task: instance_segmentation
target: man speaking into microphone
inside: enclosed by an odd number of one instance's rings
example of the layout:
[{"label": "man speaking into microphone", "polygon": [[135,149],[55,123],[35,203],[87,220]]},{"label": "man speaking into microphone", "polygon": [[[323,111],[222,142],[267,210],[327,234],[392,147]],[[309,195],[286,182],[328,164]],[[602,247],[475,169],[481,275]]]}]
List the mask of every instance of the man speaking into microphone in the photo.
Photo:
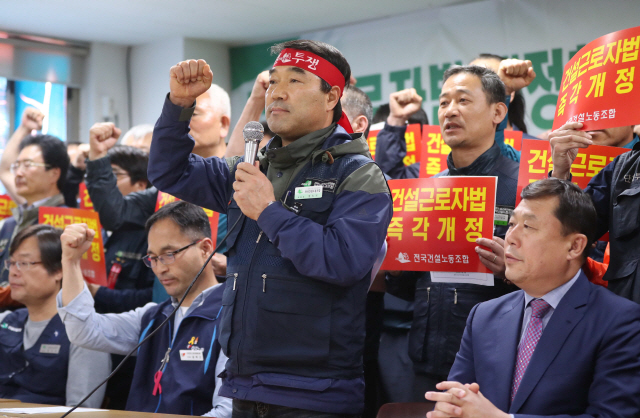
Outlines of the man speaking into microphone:
[{"label": "man speaking into microphone", "polygon": [[220,395],[233,398],[233,418],[288,416],[323,417],[359,415],[363,410],[364,388],[362,357],[364,342],[365,302],[373,264],[384,240],[392,214],[392,201],[383,174],[371,159],[364,136],[353,133],[339,100],[351,76],[349,64],[337,49],[321,42],[297,40],[275,45],[271,50],[277,57],[270,73],[266,99],[266,119],[275,136],[258,154],[255,166],[245,162],[243,157],[205,159],[191,153],[194,143],[187,133],[196,98],[209,88],[213,74],[204,60],[183,61],[170,69],[170,91],[154,130],[149,163],[149,178],[158,189],[200,206],[228,214],[229,235],[228,240],[227,286],[223,296],[219,342],[228,358]]}]

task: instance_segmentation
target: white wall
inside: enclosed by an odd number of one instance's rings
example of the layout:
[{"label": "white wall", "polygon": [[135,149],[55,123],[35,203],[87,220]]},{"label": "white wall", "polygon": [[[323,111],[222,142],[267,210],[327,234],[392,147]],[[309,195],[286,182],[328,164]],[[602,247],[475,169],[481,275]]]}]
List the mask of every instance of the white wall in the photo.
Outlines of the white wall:
[{"label": "white wall", "polygon": [[80,104],[80,130],[79,137],[82,142],[87,142],[89,129],[94,123],[104,121],[103,113],[105,113],[103,103],[109,103],[112,111],[107,111],[111,120],[116,122],[123,129],[128,129],[130,125],[128,109],[128,103],[126,79],[126,60],[127,46],[98,43],[92,43],[89,56],[86,61],[84,83],[81,89]]},{"label": "white wall", "polygon": [[169,69],[184,58],[184,41],[182,37],[158,41],[148,44],[133,47],[131,53],[131,85],[132,107],[132,126],[140,124],[154,124],[160,114],[165,97],[169,90]]},{"label": "white wall", "polygon": [[184,59],[204,59],[211,67],[213,74],[213,83],[218,85],[230,93],[231,83],[231,72],[230,65],[229,50],[226,45],[211,41],[198,39],[186,38],[184,41]]}]

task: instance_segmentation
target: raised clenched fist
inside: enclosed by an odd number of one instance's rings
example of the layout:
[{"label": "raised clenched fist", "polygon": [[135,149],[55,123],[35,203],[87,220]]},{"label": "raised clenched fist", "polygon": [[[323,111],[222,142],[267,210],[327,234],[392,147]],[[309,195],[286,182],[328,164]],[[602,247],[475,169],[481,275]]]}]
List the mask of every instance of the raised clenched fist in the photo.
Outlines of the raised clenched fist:
[{"label": "raised clenched fist", "polygon": [[420,110],[423,98],[419,96],[414,88],[410,88],[396,92],[391,94],[389,100],[390,114],[387,120],[387,124],[395,126],[403,126],[411,116]]},{"label": "raised clenched fist", "polygon": [[95,231],[91,229],[86,224],[76,224],[68,225],[61,236],[62,253],[62,257],[64,260],[78,262],[81,260],[83,254],[88,251],[95,236]]},{"label": "raised clenched fist", "polygon": [[206,92],[211,87],[213,74],[208,64],[203,59],[197,60],[189,60],[183,61],[170,68],[170,99],[173,104],[185,107],[190,107],[198,96]]},{"label": "raised clenched fist", "polygon": [[90,136],[89,143],[90,147],[89,154],[89,160],[95,160],[101,158],[107,155],[107,151],[115,145],[118,139],[121,134],[121,130],[112,123],[110,122],[105,122],[103,123],[97,123],[92,126],[90,130]]},{"label": "raised clenched fist", "polygon": [[536,75],[530,60],[506,59],[501,62],[498,71],[498,75],[505,85],[507,95],[526,87],[535,79]]},{"label": "raised clenched fist", "polygon": [[41,111],[33,107],[29,107],[24,110],[22,117],[20,126],[30,132],[34,130],[38,131],[42,129],[42,123],[45,116]]}]

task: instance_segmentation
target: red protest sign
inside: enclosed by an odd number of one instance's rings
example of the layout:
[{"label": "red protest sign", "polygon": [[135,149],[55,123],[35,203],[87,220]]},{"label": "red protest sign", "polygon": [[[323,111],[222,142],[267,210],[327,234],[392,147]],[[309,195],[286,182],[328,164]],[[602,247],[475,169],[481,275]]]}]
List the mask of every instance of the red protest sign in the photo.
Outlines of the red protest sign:
[{"label": "red protest sign", "polygon": [[54,207],[39,207],[39,223],[44,224],[51,225],[57,228],[63,229],[68,225],[81,223],[85,223],[88,227],[96,232],[90,249],[82,256],[81,265],[82,273],[85,279],[90,282],[102,286],[107,286],[107,281],[106,268],[102,235],[102,230],[97,212],[81,209]]},{"label": "red protest sign", "polygon": [[493,231],[497,177],[442,177],[399,180],[388,181],[393,197],[393,216],[388,229],[387,240],[388,248],[386,257],[381,267],[384,270],[471,272],[490,272],[481,263],[475,251],[475,240],[480,237],[491,239]]},{"label": "red protest sign", "polygon": [[[217,235],[218,226],[219,218],[219,213],[213,211],[209,209],[203,208],[205,212],[209,219],[210,225],[212,232],[212,240],[215,242]],[[161,192],[159,190],[155,210],[156,212],[162,207],[170,203],[181,200],[167,193]]]},{"label": "red protest sign", "polygon": [[522,144],[522,139],[523,135],[522,131],[506,130],[504,132],[504,140],[505,144],[512,146],[516,150],[521,152]]},{"label": "red protest sign", "polygon": [[[549,142],[542,140],[523,139],[523,144],[519,171],[517,191],[517,204],[521,200],[520,195],[524,187],[528,184],[540,179],[547,178],[549,172],[553,170],[551,150]],[[596,175],[617,156],[629,151],[629,149],[616,147],[592,145],[585,149],[580,149],[578,154],[571,167],[572,178],[572,182],[578,185],[580,188],[585,189],[592,178]]]},{"label": "red protest sign", "polygon": [[445,144],[442,138],[440,126],[436,125],[424,125],[422,135],[423,140],[421,148],[422,150],[420,161],[420,178],[427,178],[439,173],[447,168],[447,155],[451,152],[451,148]]},{"label": "red protest sign", "polygon": [[94,210],[94,207],[89,195],[88,189],[87,188],[85,182],[83,182],[79,184],[80,207],[81,209],[90,210]]},{"label": "red protest sign", "polygon": [[565,66],[553,124],[553,131],[568,122],[584,122],[583,130],[595,130],[640,124],[640,111],[637,105],[640,100],[640,89],[634,89],[635,67],[637,63],[640,44],[640,26],[607,34],[591,42],[581,49]]},{"label": "red protest sign", "polygon": [[0,220],[13,216],[11,209],[17,207],[17,204],[7,195],[0,195]]},{"label": "red protest sign", "polygon": [[[405,137],[407,152],[406,156],[402,159],[406,167],[419,161],[420,154],[422,133],[420,124],[411,124],[406,127]],[[375,161],[375,155],[377,143],[377,136],[381,129],[376,130],[370,130],[367,140],[372,157]]]}]

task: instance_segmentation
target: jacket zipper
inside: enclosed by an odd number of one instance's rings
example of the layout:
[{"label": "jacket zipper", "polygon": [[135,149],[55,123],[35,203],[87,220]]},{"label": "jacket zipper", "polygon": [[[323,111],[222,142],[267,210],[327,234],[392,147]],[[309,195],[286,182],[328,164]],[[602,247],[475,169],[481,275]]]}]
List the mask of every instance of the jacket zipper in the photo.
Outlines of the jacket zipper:
[{"label": "jacket zipper", "polygon": [[234,291],[236,291],[236,285],[237,281],[238,273],[234,273],[233,292]]},{"label": "jacket zipper", "polygon": [[454,304],[457,304],[457,298],[458,300],[457,294],[457,290],[458,289],[454,288]]},{"label": "jacket zipper", "polygon": [[266,293],[266,281],[267,275],[265,274],[262,275],[263,283],[263,293]]}]

